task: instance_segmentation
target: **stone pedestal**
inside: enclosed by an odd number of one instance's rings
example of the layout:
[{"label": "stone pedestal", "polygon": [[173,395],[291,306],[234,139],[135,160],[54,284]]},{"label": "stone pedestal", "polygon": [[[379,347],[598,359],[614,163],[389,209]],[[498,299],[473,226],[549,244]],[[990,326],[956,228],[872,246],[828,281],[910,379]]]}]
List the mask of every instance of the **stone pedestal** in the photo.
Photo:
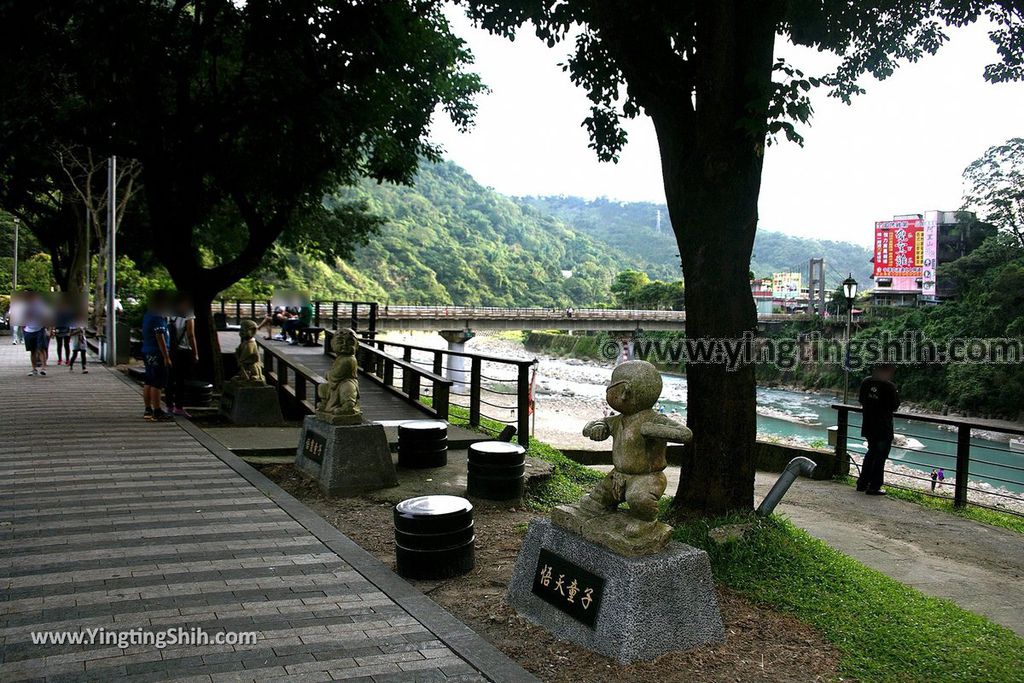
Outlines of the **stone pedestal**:
[{"label": "stone pedestal", "polygon": [[507,592],[507,601],[522,615],[552,632],[555,636],[613,658],[622,663],[653,659],[665,653],[724,642],[724,630],[713,584],[709,559],[704,551],[676,542],[669,543],[660,553],[641,557],[625,557],[545,519],[538,519],[531,522]]},{"label": "stone pedestal", "polygon": [[233,423],[240,426],[280,426],[284,421],[278,398],[277,388],[268,385],[236,383],[229,381],[223,385],[219,408],[219,412]]},{"label": "stone pedestal", "polygon": [[384,427],[378,424],[332,425],[314,416],[307,416],[304,421],[297,450],[295,464],[297,468],[318,481],[320,489],[328,496],[352,496],[368,491],[397,486],[398,482]]}]

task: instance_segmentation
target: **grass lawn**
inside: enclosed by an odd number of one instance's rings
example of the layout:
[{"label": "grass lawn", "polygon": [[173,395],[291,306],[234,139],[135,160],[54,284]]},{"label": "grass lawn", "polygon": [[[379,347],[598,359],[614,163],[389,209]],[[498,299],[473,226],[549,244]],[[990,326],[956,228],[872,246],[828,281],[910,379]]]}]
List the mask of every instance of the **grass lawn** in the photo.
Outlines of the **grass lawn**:
[{"label": "grass lawn", "polygon": [[[933,509],[941,510],[953,514],[975,521],[1003,528],[1024,534],[1024,516],[1014,514],[971,505],[961,509],[954,508],[952,498],[932,496],[920,491],[896,487],[890,485],[885,487],[889,497],[907,501]],[[854,487],[856,480],[851,477],[844,477],[843,482]]]},{"label": "grass lawn", "polygon": [[947,601],[927,596],[853,560],[782,519],[755,520],[755,527],[740,541],[719,545],[709,540],[707,531],[724,523],[752,521],[750,516],[691,522],[678,526],[674,538],[708,551],[716,580],[749,598],[787,612],[820,629],[842,653],[841,675],[865,681],[1024,681],[1024,640],[1010,631]]}]

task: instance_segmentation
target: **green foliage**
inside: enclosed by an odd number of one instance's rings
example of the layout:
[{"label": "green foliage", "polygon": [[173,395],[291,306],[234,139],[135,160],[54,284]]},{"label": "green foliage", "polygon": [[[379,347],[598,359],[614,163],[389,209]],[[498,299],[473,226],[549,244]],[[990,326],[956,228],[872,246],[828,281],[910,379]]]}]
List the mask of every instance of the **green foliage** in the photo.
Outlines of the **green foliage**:
[{"label": "green foliage", "polygon": [[[553,215],[574,229],[609,245],[619,257],[623,265],[646,273],[649,277],[674,282],[681,277],[679,250],[666,205],[647,202],[619,202],[604,198],[586,200],[575,196],[522,197],[516,201],[538,211]],[[870,275],[870,250],[850,243],[797,237],[762,229],[756,233],[750,269],[758,277],[770,276],[773,272],[806,271],[810,256],[823,256],[827,262],[826,281],[829,286],[835,286],[851,272],[861,282],[867,282]],[[660,211],[661,227],[659,231],[657,217]]]},{"label": "green foliage", "polygon": [[[338,192],[339,199],[365,202],[383,225],[370,243],[357,249],[354,256],[337,267],[348,269],[351,291],[382,302],[508,306],[547,306],[588,305],[607,301],[610,282],[618,268],[605,246],[570,229],[556,219],[536,211],[526,210],[511,200],[477,183],[470,175],[452,162],[423,163],[412,186],[364,182],[359,187]],[[341,294],[340,283],[333,283],[332,294]],[[562,271],[573,271],[569,278]]]},{"label": "green foliage", "polygon": [[[287,247],[327,258],[349,253],[375,225],[358,204],[323,199],[328,193],[366,177],[408,183],[421,159],[438,159],[440,150],[426,136],[436,110],[464,129],[475,111],[472,97],[483,89],[476,75],[466,72],[472,56],[450,30],[439,2],[308,1],[278,2],[187,1],[171,3],[118,0],[103,2],[42,0],[31,4],[0,4],[0,33],[2,150],[19,149],[20,158],[0,157],[0,170],[29,168],[31,149],[63,145],[88,148],[100,158],[113,154],[142,162],[146,222],[135,226],[132,238],[153,251],[179,285],[203,300],[253,272],[282,233]],[[39,180],[37,171],[19,182]]]},{"label": "green foliage", "polygon": [[[774,517],[763,520],[747,516],[689,522],[675,528],[675,539],[708,551],[716,580],[749,598],[790,613],[815,627],[841,652],[840,671],[844,677],[867,681],[1020,681],[1024,665],[1024,641],[1012,632],[945,600],[928,597],[842,554],[789,523]],[[753,522],[754,528],[740,541],[719,545],[709,539],[708,532],[719,525],[737,522]]]},{"label": "green foliage", "polygon": [[964,201],[964,208],[974,209],[987,220],[1015,237],[1020,246],[1024,248],[1024,138],[1013,138],[1000,145],[991,147],[981,157],[966,168],[963,175],[968,188]]}]

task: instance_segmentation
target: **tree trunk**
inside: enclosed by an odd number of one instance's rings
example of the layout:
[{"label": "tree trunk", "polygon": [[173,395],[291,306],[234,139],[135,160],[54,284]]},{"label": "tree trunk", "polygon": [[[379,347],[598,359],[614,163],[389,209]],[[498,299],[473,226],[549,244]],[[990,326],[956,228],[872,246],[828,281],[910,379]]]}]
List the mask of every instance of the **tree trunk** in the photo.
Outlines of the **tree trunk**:
[{"label": "tree trunk", "polygon": [[224,376],[218,333],[212,317],[212,301],[218,292],[198,291],[194,290],[186,292],[191,296],[193,302],[196,324],[196,338],[198,346],[199,362],[195,369],[197,377],[203,378],[219,387],[223,384]]},{"label": "tree trunk", "polygon": [[[698,42],[709,49],[697,50],[698,85],[687,117],[679,116],[680,107],[649,106],[659,141],[668,209],[679,246],[686,291],[686,337],[690,340],[725,340],[746,346],[749,359],[756,330],[756,311],[749,285],[749,265],[757,223],[757,210],[763,162],[764,131],[743,127],[742,121],[766,121],[773,60],[774,22],[761,14],[778,10],[772,3],[753,6],[722,1],[702,6]],[[748,363],[732,368],[719,361],[687,364],[687,422],[695,436],[682,470],[674,505],[684,513],[710,516],[753,509],[754,449],[756,434],[756,385],[754,364]]]}]

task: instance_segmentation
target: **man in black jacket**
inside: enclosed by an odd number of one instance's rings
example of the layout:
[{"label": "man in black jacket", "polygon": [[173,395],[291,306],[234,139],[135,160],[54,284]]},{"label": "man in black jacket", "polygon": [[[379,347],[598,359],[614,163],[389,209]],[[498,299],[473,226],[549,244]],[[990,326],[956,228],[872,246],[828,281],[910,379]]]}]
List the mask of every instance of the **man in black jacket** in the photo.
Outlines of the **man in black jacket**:
[{"label": "man in black jacket", "polygon": [[868,448],[862,464],[860,476],[857,481],[857,490],[872,495],[886,495],[882,488],[885,462],[891,449],[894,434],[893,429],[893,414],[900,405],[899,393],[893,381],[896,366],[882,363],[874,366],[871,376],[864,379],[860,386],[859,400],[863,408],[863,416],[861,434],[866,440]]}]

